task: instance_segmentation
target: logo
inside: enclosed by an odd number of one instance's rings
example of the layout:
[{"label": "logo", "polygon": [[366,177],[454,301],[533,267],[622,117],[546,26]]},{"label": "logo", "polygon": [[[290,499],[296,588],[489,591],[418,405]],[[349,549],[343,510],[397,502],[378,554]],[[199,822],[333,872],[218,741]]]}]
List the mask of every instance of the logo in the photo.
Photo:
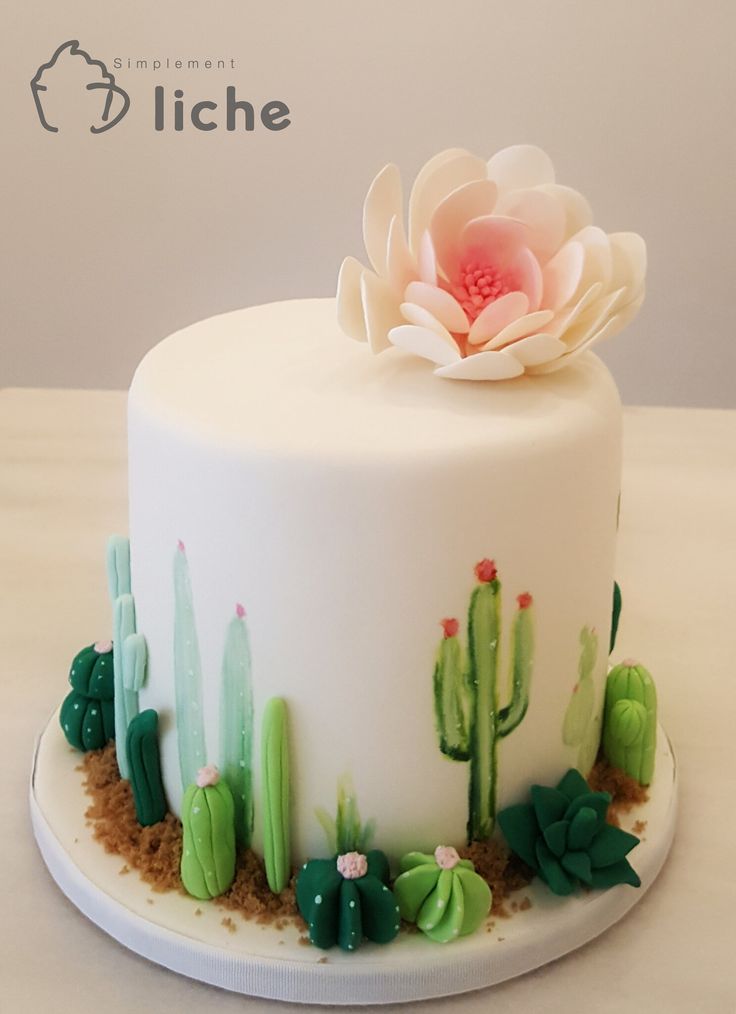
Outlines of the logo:
[{"label": "logo", "polygon": [[57,48],[50,60],[39,67],[31,82],[31,88],[40,122],[44,129],[51,132],[88,130],[94,134],[99,134],[117,125],[130,109],[130,98],[127,92],[118,86],[102,61],[96,60],[80,48],[78,40],[65,42]]}]

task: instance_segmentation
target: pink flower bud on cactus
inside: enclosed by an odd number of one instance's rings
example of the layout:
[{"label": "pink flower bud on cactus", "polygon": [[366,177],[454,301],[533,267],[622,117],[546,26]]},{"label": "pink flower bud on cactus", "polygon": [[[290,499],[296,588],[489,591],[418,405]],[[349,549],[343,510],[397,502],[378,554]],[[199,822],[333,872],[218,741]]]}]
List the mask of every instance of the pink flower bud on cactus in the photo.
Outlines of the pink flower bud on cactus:
[{"label": "pink flower bud on cactus", "polygon": [[107,653],[111,651],[113,646],[112,641],[108,639],[95,642],[93,646],[93,649],[96,653],[101,654]]},{"label": "pink flower bud on cactus", "polygon": [[497,576],[497,570],[495,561],[485,558],[476,564],[474,570],[476,576],[481,583],[489,583],[495,580]]},{"label": "pink flower bud on cactus", "polygon": [[219,782],[220,776],[218,768],[214,764],[209,764],[199,769],[197,774],[196,783],[198,787],[203,788],[215,785]]},{"label": "pink flower bud on cactus", "polygon": [[447,638],[455,637],[457,635],[459,628],[459,621],[455,618],[444,618],[439,622],[443,629],[444,637]]},{"label": "pink flower bud on cactus", "polygon": [[451,870],[459,863],[460,857],[456,849],[451,846],[438,846],[435,850],[434,855],[437,865],[444,870]]},{"label": "pink flower bud on cactus", "polygon": [[177,547],[180,552],[184,553],[185,551],[185,545],[181,539],[177,539]]},{"label": "pink flower bud on cactus", "polygon": [[236,615],[239,619],[243,619],[246,615],[246,611],[244,607],[241,603],[237,603],[235,609]]},{"label": "pink flower bud on cactus", "polygon": [[367,871],[367,859],[365,855],[357,852],[350,852],[339,856],[338,855],[336,863],[338,872],[346,879],[358,879],[366,875]]},{"label": "pink flower bud on cactus", "polygon": [[519,609],[523,610],[528,608],[532,605],[533,599],[531,595],[527,592],[517,595],[517,601]]}]

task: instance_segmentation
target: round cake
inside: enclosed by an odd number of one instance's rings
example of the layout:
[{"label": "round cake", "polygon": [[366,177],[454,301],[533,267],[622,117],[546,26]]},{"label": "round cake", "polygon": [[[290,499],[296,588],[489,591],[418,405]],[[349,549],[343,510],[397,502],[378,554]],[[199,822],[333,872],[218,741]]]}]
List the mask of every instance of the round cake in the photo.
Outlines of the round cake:
[{"label": "round cake", "polygon": [[598,747],[611,624],[620,465],[621,411],[617,390],[605,366],[589,351],[558,373],[513,378],[498,384],[440,379],[402,348],[373,358],[339,331],[334,299],[311,299],[265,305],[214,317],[176,333],[151,350],[137,369],[129,399],[130,564],[136,628],[147,643],[147,673],[139,692],[140,708],[158,711],[163,782],[170,808],[180,814],[183,793],[203,766],[216,763],[232,787],[243,838],[260,851],[272,796],[264,763],[273,729],[263,720],[274,697],[288,707],[288,740],[279,746],[289,765],[278,770],[289,796],[293,861],[326,854],[324,826],[337,801],[365,822],[389,857],[488,836],[498,809],[523,800],[531,783],[555,785],[570,767],[581,767],[581,736],[574,736],[575,694],[584,689],[590,768]]}]

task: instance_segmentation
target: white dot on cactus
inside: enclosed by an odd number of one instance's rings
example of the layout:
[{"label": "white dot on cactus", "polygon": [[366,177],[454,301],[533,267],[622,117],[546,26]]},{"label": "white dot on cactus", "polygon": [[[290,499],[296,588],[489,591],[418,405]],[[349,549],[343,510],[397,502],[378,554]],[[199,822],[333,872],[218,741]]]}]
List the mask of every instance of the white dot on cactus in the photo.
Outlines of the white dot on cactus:
[{"label": "white dot on cactus", "polygon": [[79,707],[79,705],[78,703],[74,703],[74,708],[76,711]]},{"label": "white dot on cactus", "polygon": [[72,668],[71,673],[72,676],[75,675],[75,670],[76,669]]},{"label": "white dot on cactus", "polygon": [[440,898],[437,901],[437,907],[441,908],[442,907],[444,906],[444,899]]},{"label": "white dot on cactus", "polygon": [[352,909],[355,908],[355,901],[353,900],[352,899],[349,903],[349,907]]},{"label": "white dot on cactus", "polygon": [[64,730],[68,732],[69,730],[69,725],[67,724],[64,725]]},{"label": "white dot on cactus", "polygon": [[302,868],[305,869],[307,868],[307,863],[304,863]]},{"label": "white dot on cactus", "polygon": [[97,710],[96,709],[92,709],[91,711],[91,715],[94,716],[98,715],[97,714]]},{"label": "white dot on cactus", "polygon": [[389,890],[387,886],[385,885],[383,885],[383,891],[386,892]]},{"label": "white dot on cactus", "polygon": [[354,945],[351,943],[348,944],[348,949],[350,950],[354,949]]},{"label": "white dot on cactus", "polygon": [[453,935],[458,935],[459,933],[459,928],[455,927],[453,930]]},{"label": "white dot on cactus", "polygon": [[245,761],[241,759],[239,763],[239,765],[241,768],[245,768]]},{"label": "white dot on cactus", "polygon": [[397,931],[398,931],[400,927],[399,924],[395,924],[394,926],[394,930]]},{"label": "white dot on cactus", "polygon": [[316,895],[314,900],[316,904],[321,904],[323,900],[321,894],[317,894],[319,895]]},{"label": "white dot on cactus", "polygon": [[200,808],[198,807],[193,807],[192,809],[192,813],[194,814],[198,814],[200,812]]}]

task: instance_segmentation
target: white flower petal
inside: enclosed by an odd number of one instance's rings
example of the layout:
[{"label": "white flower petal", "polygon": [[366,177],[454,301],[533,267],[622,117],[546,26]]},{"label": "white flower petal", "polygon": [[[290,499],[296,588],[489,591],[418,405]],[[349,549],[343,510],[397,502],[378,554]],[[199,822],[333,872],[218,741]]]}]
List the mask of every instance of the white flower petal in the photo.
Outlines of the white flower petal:
[{"label": "white flower petal", "polygon": [[403,292],[410,283],[418,277],[418,268],[409,250],[401,217],[395,216],[390,223],[386,258],[387,278],[392,288],[399,298],[403,297]]},{"label": "white flower petal", "polygon": [[523,338],[507,346],[504,351],[518,359],[525,366],[533,366],[556,359],[567,352],[566,345],[548,333],[538,333]]},{"label": "white flower petal", "polygon": [[405,298],[408,303],[413,303],[425,308],[450,332],[465,334],[469,331],[469,321],[463,309],[454,297],[447,291],[420,281],[413,281],[406,287]]},{"label": "white flower petal", "polygon": [[505,215],[523,222],[529,226],[528,246],[541,262],[546,262],[557,252],[565,238],[566,213],[563,206],[553,197],[537,189],[510,190],[500,197],[494,213],[501,215]]},{"label": "white flower petal", "polygon": [[367,341],[367,335],[361,293],[361,276],[365,270],[364,266],[353,257],[346,257],[341,266],[338,278],[337,289],[337,316],[338,324],[345,334],[359,341]]},{"label": "white flower petal", "polygon": [[569,238],[586,226],[593,223],[593,213],[589,203],[585,197],[577,191],[570,187],[554,183],[551,184],[542,184],[538,189],[552,196],[564,207],[566,215],[565,238]]},{"label": "white flower petal", "polygon": [[388,239],[390,224],[394,217],[403,218],[403,201],[400,174],[396,164],[387,164],[372,182],[365,199],[363,210],[363,236],[365,248],[371,263],[377,273],[381,276],[385,276]]},{"label": "white flower petal", "polygon": [[545,330],[557,338],[561,338],[583,312],[589,308],[598,297],[602,290],[602,283],[597,282],[588,289],[574,305],[566,307],[558,313],[552,322]]},{"label": "white flower petal", "polygon": [[566,243],[548,262],[543,269],[543,292],[542,303],[546,307],[557,311],[570,301],[578,290],[585,260],[585,252],[581,243],[573,240]]},{"label": "white flower petal", "polygon": [[403,322],[398,301],[387,281],[365,270],[361,279],[361,295],[366,326],[367,339],[372,353],[377,354],[389,347],[388,331]]},{"label": "white flower petal", "polygon": [[564,341],[568,351],[573,351],[580,345],[587,342],[593,334],[595,334],[622,305],[627,290],[623,288],[610,293],[606,293],[594,302],[588,309],[561,337]]},{"label": "white flower petal", "polygon": [[647,265],[647,255],[645,242],[639,234],[627,232],[609,234],[609,239],[612,257],[612,271],[611,288],[626,286],[637,292],[643,286]]},{"label": "white flower petal", "polygon": [[437,285],[437,266],[434,248],[429,231],[425,231],[421,238],[418,256],[419,275],[421,280],[432,285]]},{"label": "white flower petal", "polygon": [[528,311],[529,301],[525,293],[518,291],[507,293],[486,306],[481,312],[471,326],[468,341],[473,345],[483,344],[491,339],[500,331],[515,320],[525,315]]},{"label": "white flower petal", "polygon": [[428,227],[433,213],[438,204],[454,190],[466,183],[487,178],[486,164],[483,160],[462,149],[450,149],[436,155],[425,164],[417,176],[412,189],[409,206],[409,240],[412,251],[417,252],[423,234]]},{"label": "white flower petal", "polygon": [[525,224],[507,217],[491,215],[471,220],[463,229],[459,246],[464,254],[473,255],[476,250],[481,259],[486,258],[496,267],[501,270],[505,269],[519,252],[526,246],[529,238],[529,230]]},{"label": "white flower petal", "polygon": [[549,156],[541,149],[532,145],[515,145],[503,149],[495,154],[488,162],[488,177],[496,182],[501,190],[526,188],[555,182],[555,171]]},{"label": "white flower petal", "polygon": [[555,317],[551,310],[540,310],[523,316],[514,321],[500,331],[496,336],[483,346],[484,351],[497,349],[509,343],[532,334],[547,325]]},{"label": "white flower petal", "polygon": [[515,256],[510,266],[510,272],[516,283],[517,287],[527,295],[529,302],[529,310],[534,311],[539,309],[543,292],[543,280],[542,271],[536,256],[530,249],[525,247]]},{"label": "white flower petal", "polygon": [[519,360],[505,352],[480,352],[435,370],[436,375],[446,378],[468,380],[498,380],[509,379],[523,374],[524,368]]},{"label": "white flower petal", "polygon": [[404,324],[393,328],[389,333],[389,339],[392,344],[413,354],[429,360],[438,365],[445,366],[460,361],[461,357],[457,346],[449,335],[445,338],[435,330],[411,324]]},{"label": "white flower petal", "polygon": [[442,266],[456,261],[458,256],[458,245],[462,231],[467,223],[474,219],[491,215],[497,200],[497,187],[492,181],[485,179],[478,179],[465,184],[451,192],[447,197],[438,204],[431,217],[429,228],[438,262]]},{"label": "white flower petal", "polygon": [[441,321],[428,309],[423,306],[409,302],[404,302],[400,305],[400,309],[402,316],[402,323],[406,321],[426,329],[432,330],[445,340],[456,345],[456,343],[449,331]]},{"label": "white flower petal", "polygon": [[611,249],[608,237],[601,229],[595,226],[587,226],[574,235],[573,239],[582,244],[585,252],[583,268],[576,295],[580,295],[590,287],[594,282],[599,281],[603,283],[604,291],[610,287],[612,272],[612,262]]}]

